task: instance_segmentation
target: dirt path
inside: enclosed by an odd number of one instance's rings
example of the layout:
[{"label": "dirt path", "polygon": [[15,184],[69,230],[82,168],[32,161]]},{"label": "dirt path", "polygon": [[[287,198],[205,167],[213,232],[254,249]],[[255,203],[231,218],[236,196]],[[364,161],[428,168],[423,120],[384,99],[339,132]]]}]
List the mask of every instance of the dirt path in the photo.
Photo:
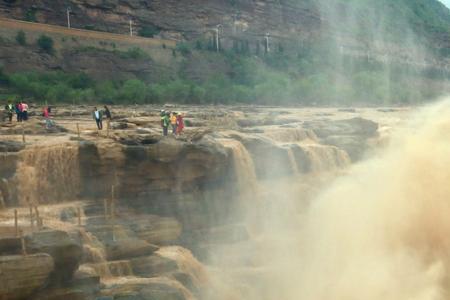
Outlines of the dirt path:
[{"label": "dirt path", "polygon": [[118,34],[95,31],[79,29],[70,29],[60,26],[36,23],[22,21],[4,18],[0,18],[0,28],[7,28],[11,30],[19,30],[59,34],[70,36],[92,39],[97,39],[114,41],[146,46],[162,46],[163,44],[169,47],[176,47],[176,41],[171,40],[147,38],[135,36],[130,36]]}]

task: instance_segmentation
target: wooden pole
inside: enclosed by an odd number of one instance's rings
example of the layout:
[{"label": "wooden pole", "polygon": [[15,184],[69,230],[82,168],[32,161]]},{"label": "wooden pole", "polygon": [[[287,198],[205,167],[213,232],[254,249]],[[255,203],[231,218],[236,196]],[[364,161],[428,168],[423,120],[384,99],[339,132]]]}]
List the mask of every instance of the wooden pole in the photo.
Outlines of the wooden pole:
[{"label": "wooden pole", "polygon": [[104,200],[104,213],[105,221],[108,217],[108,200],[106,197]]},{"label": "wooden pole", "polygon": [[114,200],[115,198],[115,187],[113,184],[111,187],[111,200]]},{"label": "wooden pole", "polygon": [[17,237],[19,236],[18,223],[18,213],[17,209],[14,209],[14,218],[15,232],[15,236]]},{"label": "wooden pole", "polygon": [[80,138],[80,132],[79,123],[76,124],[77,130],[77,134],[79,140]]},{"label": "wooden pole", "polygon": [[26,256],[27,255],[26,248],[25,238],[24,238],[22,230],[20,232],[21,245],[22,251],[22,255]]},{"label": "wooden pole", "polygon": [[78,226],[81,226],[81,210],[79,206],[77,209],[78,222]]},{"label": "wooden pole", "polygon": [[25,143],[26,143],[25,132],[24,125],[24,121],[21,122],[22,134],[22,142]]},{"label": "wooden pole", "polygon": [[115,235],[115,206],[114,201],[112,201],[111,206],[111,220],[112,238],[114,242],[116,240]]},{"label": "wooden pole", "polygon": [[115,240],[115,225],[114,227],[115,219],[115,200],[114,202],[115,196],[115,187],[113,184],[111,187],[111,222],[112,238],[114,242]]},{"label": "wooden pole", "polygon": [[29,211],[30,223],[31,229],[32,231],[34,226],[33,215],[33,208],[31,204],[29,206]]},{"label": "wooden pole", "polygon": [[35,206],[35,213],[36,219],[36,223],[38,230],[41,229],[41,219],[39,215],[39,211],[37,206]]}]

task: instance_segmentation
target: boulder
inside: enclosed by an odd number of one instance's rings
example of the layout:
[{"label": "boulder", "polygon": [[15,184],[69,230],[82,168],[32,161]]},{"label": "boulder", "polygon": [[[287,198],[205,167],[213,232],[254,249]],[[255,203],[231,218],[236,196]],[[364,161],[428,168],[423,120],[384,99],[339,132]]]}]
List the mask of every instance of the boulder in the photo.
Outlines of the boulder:
[{"label": "boulder", "polygon": [[149,255],[155,252],[159,247],[151,244],[143,240],[135,239],[127,239],[123,240],[119,240],[111,241],[105,244],[105,248],[106,254],[108,260],[118,260]]},{"label": "boulder", "polygon": [[54,264],[51,255],[39,253],[41,254],[29,255],[25,256],[21,255],[9,256],[0,256],[0,299],[16,300],[28,299],[37,290],[45,286],[48,281],[50,275],[54,269]]},{"label": "boulder", "polygon": [[132,259],[131,264],[134,274],[144,277],[150,277],[163,276],[175,279],[181,283],[193,293],[199,293],[202,288],[208,283],[208,277],[207,272],[203,265],[194,257],[190,251],[182,247],[176,246],[172,246],[168,247],[162,247],[151,256]]},{"label": "boulder", "polygon": [[1,238],[0,239],[0,255],[6,255],[21,254],[21,239],[17,237],[3,237]]},{"label": "boulder", "polygon": [[130,227],[132,231],[136,233],[137,237],[146,241],[149,243],[157,245],[163,245],[177,240],[180,236],[182,231],[182,226],[175,218],[161,217],[149,215],[138,219],[134,222],[130,223]]},{"label": "boulder", "polygon": [[55,270],[52,275],[52,281],[57,284],[60,283],[67,282],[72,278],[74,273],[77,269],[82,258],[82,249],[81,245],[71,238],[67,232],[52,230],[43,230],[45,231],[36,232],[25,237],[27,251],[30,253],[48,253],[53,259],[55,267]]},{"label": "boulder", "polygon": [[20,142],[14,141],[9,141],[5,140],[7,141],[0,141],[0,152],[17,152],[23,149],[24,148],[24,144]]},{"label": "boulder", "polygon": [[108,284],[102,292],[102,297],[96,299],[121,300],[154,300],[158,299],[171,300],[194,300],[196,299],[189,290],[188,290],[181,284],[177,281],[173,279],[165,277],[157,277],[153,278],[123,278],[122,280]]}]

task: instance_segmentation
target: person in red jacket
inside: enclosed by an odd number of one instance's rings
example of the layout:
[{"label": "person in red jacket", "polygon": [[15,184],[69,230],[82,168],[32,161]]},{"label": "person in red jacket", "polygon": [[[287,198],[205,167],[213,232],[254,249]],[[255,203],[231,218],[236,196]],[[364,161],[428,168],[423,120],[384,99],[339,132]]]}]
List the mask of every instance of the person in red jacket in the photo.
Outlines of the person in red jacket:
[{"label": "person in red jacket", "polygon": [[176,134],[181,134],[182,130],[183,132],[184,126],[184,122],[183,117],[181,113],[178,113],[177,117],[177,121]]}]

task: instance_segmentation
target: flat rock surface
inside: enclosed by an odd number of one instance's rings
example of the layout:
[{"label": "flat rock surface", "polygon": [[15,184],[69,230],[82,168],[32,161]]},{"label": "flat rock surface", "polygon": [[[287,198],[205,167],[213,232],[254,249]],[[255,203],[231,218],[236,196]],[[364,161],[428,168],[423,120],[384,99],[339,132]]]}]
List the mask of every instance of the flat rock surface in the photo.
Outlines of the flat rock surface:
[{"label": "flat rock surface", "polygon": [[0,299],[6,299],[10,300],[21,299],[26,299],[38,289],[44,287],[48,280],[50,275],[54,269],[54,265],[52,257],[47,254],[35,254],[23,256],[22,255],[8,256],[0,256]]}]

